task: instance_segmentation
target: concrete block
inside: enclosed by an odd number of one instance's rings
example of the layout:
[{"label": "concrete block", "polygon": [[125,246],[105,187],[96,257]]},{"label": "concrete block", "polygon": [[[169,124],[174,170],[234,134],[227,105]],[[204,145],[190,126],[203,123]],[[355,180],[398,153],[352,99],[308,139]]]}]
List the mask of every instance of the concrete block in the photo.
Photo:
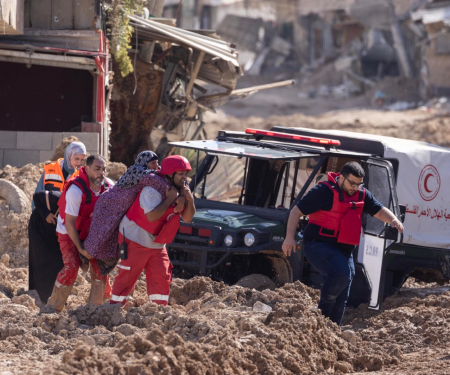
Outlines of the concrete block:
[{"label": "concrete block", "polygon": [[53,134],[52,132],[52,150],[55,151],[57,146],[61,144],[63,137],[63,133],[58,133],[54,132]]},{"label": "concrete block", "polygon": [[17,138],[17,132],[15,131],[0,131],[0,148],[5,148],[14,149],[16,148]]},{"label": "concrete block", "polygon": [[4,164],[6,165],[8,164],[12,166],[21,167],[29,163],[33,163],[34,164],[38,162],[39,156],[39,150],[21,150],[15,149],[17,150],[4,149]]},{"label": "concrete block", "polygon": [[99,135],[99,150],[101,150],[102,134],[102,129],[103,131],[102,124],[99,122],[82,122],[81,125],[81,132],[86,133],[98,133]]},{"label": "concrete block", "polygon": [[95,153],[98,153],[99,145],[99,134],[97,133],[80,133],[82,132],[74,133],[64,132],[63,135],[63,139],[72,135],[76,136],[79,140],[81,142],[85,145],[87,150],[96,150]]},{"label": "concrete block", "polygon": [[67,0],[52,0],[52,29],[56,30],[63,29],[73,29],[73,14],[72,3],[69,7]]},{"label": "concrete block", "polygon": [[3,168],[4,167],[3,160],[4,150],[2,149],[0,149],[0,168]]},{"label": "concrete block", "polygon": [[17,149],[40,150],[52,150],[52,132],[28,132],[18,131],[17,134]]},{"label": "concrete block", "polygon": [[52,156],[53,156],[54,152],[53,150],[48,151],[46,150],[40,150],[39,153],[39,162],[45,162],[51,160]]},{"label": "concrete block", "polygon": [[52,0],[41,0],[39,1],[30,1],[30,22],[34,28],[51,29],[52,21]]}]

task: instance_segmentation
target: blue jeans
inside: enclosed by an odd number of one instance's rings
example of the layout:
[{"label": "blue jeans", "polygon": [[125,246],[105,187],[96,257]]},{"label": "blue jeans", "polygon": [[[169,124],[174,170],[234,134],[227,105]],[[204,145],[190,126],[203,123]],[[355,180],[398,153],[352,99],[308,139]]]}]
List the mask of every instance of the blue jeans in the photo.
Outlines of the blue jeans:
[{"label": "blue jeans", "polygon": [[345,254],[335,246],[328,243],[317,241],[313,241],[307,243],[304,247],[304,254],[313,267],[317,269],[325,278],[321,291],[320,301],[318,306],[324,316],[328,317],[332,321],[340,325],[345,311],[346,303],[350,293],[350,289],[353,278],[355,274],[355,269],[352,254]]}]

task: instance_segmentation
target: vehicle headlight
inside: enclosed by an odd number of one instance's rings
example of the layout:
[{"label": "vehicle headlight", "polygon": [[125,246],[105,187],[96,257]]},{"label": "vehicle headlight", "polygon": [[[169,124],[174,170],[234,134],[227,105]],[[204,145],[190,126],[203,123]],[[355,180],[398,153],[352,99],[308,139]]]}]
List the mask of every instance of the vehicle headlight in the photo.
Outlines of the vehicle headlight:
[{"label": "vehicle headlight", "polygon": [[224,241],[225,246],[230,247],[232,246],[233,242],[233,237],[231,235],[227,235],[225,236],[223,241]]},{"label": "vehicle headlight", "polygon": [[245,235],[244,240],[245,245],[250,246],[252,246],[255,242],[255,236],[251,233],[250,232]]}]

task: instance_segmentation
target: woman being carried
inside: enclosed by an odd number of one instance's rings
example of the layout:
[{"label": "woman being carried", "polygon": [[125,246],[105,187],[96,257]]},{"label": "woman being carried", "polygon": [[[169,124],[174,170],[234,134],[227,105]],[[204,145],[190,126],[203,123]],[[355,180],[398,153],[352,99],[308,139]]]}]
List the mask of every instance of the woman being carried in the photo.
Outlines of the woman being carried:
[{"label": "woman being carried", "polygon": [[[158,158],[157,154],[151,151],[144,151],[139,154],[133,166],[129,167],[125,174],[120,178],[114,187],[100,197],[96,204],[93,216],[89,235],[84,243],[85,250],[96,259],[98,263],[103,275],[110,272],[119,261],[120,252],[118,242],[119,225],[123,217],[131,206],[139,193],[146,186],[151,186],[165,198],[166,187],[170,187],[168,182],[158,174]],[[178,204],[184,206],[185,201],[185,197],[178,197]]]}]

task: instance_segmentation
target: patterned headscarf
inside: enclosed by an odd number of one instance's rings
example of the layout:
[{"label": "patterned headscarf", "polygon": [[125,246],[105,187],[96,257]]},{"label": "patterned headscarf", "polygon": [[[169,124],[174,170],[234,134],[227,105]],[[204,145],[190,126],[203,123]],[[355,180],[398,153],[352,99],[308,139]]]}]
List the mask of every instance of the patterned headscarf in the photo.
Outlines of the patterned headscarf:
[{"label": "patterned headscarf", "polygon": [[71,165],[70,161],[71,161],[72,157],[77,154],[81,154],[86,155],[86,148],[84,144],[80,142],[72,142],[66,147],[64,155],[64,161],[63,168],[67,171],[69,176],[73,174],[75,170]]},{"label": "patterned headscarf", "polygon": [[151,151],[144,151],[139,154],[136,159],[134,165],[128,168],[126,172],[122,175],[118,181],[115,186],[122,188],[129,188],[139,183],[140,180],[146,175],[154,171],[146,166],[150,162],[158,159],[158,155]]}]

